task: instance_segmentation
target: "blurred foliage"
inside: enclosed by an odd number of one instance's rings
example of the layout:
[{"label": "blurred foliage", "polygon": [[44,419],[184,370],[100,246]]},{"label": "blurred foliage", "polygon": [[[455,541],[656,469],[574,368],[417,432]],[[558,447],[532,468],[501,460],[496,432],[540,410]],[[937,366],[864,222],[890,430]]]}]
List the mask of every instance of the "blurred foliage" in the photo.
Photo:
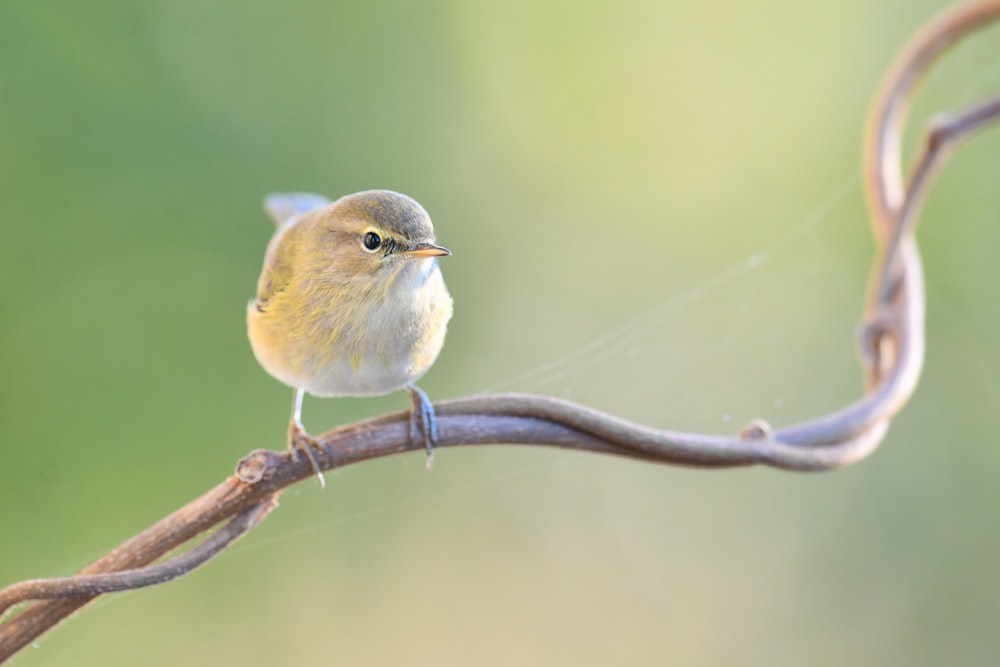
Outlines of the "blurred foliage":
[{"label": "blurred foliage", "polygon": [[[861,123],[879,77],[905,39],[944,2],[827,3],[531,2],[96,2],[75,4],[0,2],[0,282],[0,439],[0,582],[70,573],[228,475],[238,457],[255,447],[281,448],[291,393],[258,368],[245,340],[244,316],[271,228],[259,205],[268,191],[309,190],[334,196],[374,186],[400,190],[423,202],[453,255],[443,267],[457,307],[445,352],[422,384],[437,399],[502,387],[568,396],[649,424],[730,433],[754,415],[782,424],[828,412],[856,396],[860,385],[852,344],[872,251],[857,176]],[[525,664],[988,664],[1000,653],[996,426],[1000,325],[994,296],[999,132],[962,150],[931,196],[922,229],[929,284],[929,354],[923,383],[874,458],[841,472],[806,476],[767,470],[697,472],[565,452],[496,448],[444,451],[428,475],[419,456],[377,461],[335,474],[325,494],[309,483],[285,493],[280,510],[231,552],[180,582],[99,602],[24,653],[16,665]],[[1000,40],[996,30],[961,48],[932,76],[916,107],[920,118],[1000,90]],[[315,430],[407,406],[401,394],[369,400],[306,400],[306,424]]]}]

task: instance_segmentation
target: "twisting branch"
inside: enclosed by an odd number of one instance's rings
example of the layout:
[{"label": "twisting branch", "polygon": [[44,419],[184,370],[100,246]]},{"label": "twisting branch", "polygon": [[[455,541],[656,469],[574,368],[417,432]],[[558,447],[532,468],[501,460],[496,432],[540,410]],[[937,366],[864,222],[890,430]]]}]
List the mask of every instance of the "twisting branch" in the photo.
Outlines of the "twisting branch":
[{"label": "twisting branch", "polygon": [[[547,397],[514,394],[481,396],[448,401],[437,406],[441,447],[487,444],[544,445],[623,456],[652,462],[705,467],[763,464],[790,470],[825,470],[854,463],[870,454],[882,440],[891,419],[907,401],[918,382],[924,355],[924,290],[922,268],[914,234],[916,218],[938,168],[957,145],[1000,118],[1000,96],[986,101],[933,126],[908,182],[903,180],[900,147],[908,101],[922,76],[947,47],[1000,16],[1000,0],[978,0],[949,9],[923,29],[902,52],[876,96],[867,125],[863,160],[871,221],[879,246],[859,344],[868,385],[865,395],[855,403],[822,418],[776,430],[756,419],[734,437],[671,432],[640,425],[569,402]],[[231,478],[116,548],[72,578],[20,582],[0,591],[0,614],[15,604],[36,599],[0,624],[0,663],[100,594],[161,583],[196,568],[267,517],[283,489],[314,474],[310,463],[292,450],[281,453],[258,449],[241,460]],[[317,463],[325,470],[424,447],[410,440],[407,414],[398,413],[338,428],[318,437]],[[154,565],[149,565],[224,522],[229,522],[193,549]]]},{"label": "twisting branch", "polygon": [[167,582],[191,571],[205,563],[261,522],[272,509],[277,506],[276,497],[272,497],[238,514],[223,527],[195,547],[180,555],[158,564],[139,569],[119,571],[102,574],[82,574],[69,577],[22,581],[7,587],[0,598],[0,615],[14,604],[30,600],[53,599],[108,593],[150,586]]}]

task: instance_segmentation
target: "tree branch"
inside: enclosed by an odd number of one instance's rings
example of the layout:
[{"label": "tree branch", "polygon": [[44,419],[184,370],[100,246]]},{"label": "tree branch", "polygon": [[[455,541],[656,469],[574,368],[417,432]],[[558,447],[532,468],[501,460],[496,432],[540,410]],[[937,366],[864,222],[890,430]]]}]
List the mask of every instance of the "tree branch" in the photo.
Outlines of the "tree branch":
[{"label": "tree branch", "polygon": [[[937,169],[958,144],[1000,118],[1000,96],[935,125],[906,185],[903,180],[899,149],[908,102],[922,75],[945,49],[973,31],[1000,17],[1000,0],[986,0],[955,6],[928,24],[902,52],[876,96],[866,129],[864,163],[871,221],[878,243],[878,254],[859,343],[867,381],[866,394],[856,402],[825,417],[774,430],[764,420],[754,420],[734,436],[692,434],[655,429],[555,398],[516,394],[477,396],[437,404],[441,448],[495,443],[561,447],[675,465],[718,467],[763,464],[794,471],[824,470],[851,464],[869,455],[881,441],[893,416],[904,406],[918,382],[924,355],[924,292],[922,266],[913,232],[918,214]],[[281,490],[314,474],[310,463],[293,447],[283,453],[256,449],[240,461],[233,477],[132,538],[73,577],[21,582],[0,591],[0,613],[28,600],[39,600],[9,615],[0,628],[0,663],[100,594],[161,583],[193,570],[261,522],[275,506]],[[424,447],[422,443],[410,441],[407,414],[398,413],[338,428],[317,438],[316,460],[324,471]],[[229,522],[194,548],[155,565],[149,565],[224,522]]]}]

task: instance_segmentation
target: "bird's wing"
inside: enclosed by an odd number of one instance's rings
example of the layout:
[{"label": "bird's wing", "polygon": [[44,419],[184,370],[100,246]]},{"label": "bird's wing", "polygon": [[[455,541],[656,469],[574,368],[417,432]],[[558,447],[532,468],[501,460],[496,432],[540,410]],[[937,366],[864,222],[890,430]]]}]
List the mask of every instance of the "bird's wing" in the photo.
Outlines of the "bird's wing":
[{"label": "bird's wing", "polygon": [[265,210],[273,220],[279,227],[292,217],[330,204],[330,200],[320,195],[309,193],[273,193],[266,196],[264,203]]}]

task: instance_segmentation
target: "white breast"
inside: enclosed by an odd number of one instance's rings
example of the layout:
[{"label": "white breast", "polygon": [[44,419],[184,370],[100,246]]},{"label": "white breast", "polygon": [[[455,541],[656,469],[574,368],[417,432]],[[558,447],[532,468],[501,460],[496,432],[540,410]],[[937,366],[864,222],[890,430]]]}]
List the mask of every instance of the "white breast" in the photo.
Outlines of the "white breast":
[{"label": "white breast", "polygon": [[316,396],[359,396],[384,394],[404,387],[418,380],[433,364],[442,348],[448,322],[452,313],[452,302],[436,260],[432,258],[407,260],[387,299],[373,305],[365,325],[363,339],[358,347],[352,350],[336,351],[327,366],[315,369],[314,375],[303,388]]}]

